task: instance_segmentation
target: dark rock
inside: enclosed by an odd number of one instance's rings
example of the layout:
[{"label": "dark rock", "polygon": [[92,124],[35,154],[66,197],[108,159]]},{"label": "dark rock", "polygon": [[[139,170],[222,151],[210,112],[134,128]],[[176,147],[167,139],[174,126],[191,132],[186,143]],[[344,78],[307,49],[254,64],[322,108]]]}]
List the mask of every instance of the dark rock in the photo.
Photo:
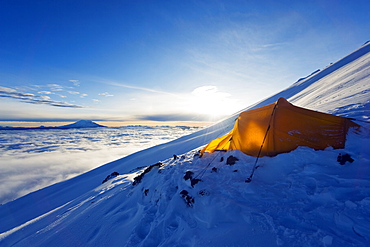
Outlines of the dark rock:
[{"label": "dark rock", "polygon": [[141,183],[142,179],[143,179],[144,175],[151,171],[154,167],[158,167],[158,168],[163,166],[161,162],[159,162],[153,165],[148,166],[144,171],[144,172],[134,178],[133,185],[137,185],[137,184]]},{"label": "dark rock", "polygon": [[184,178],[183,176],[184,180],[189,180],[190,178],[191,186],[193,187],[195,187],[193,186],[202,180],[195,178],[193,178],[194,173],[191,171],[187,171],[184,176]]},{"label": "dark rock", "polygon": [[199,195],[204,196],[208,196],[209,194],[210,193],[206,190],[200,190],[198,193]]},{"label": "dark rock", "polygon": [[179,193],[183,196],[184,196],[188,195],[188,191],[184,190],[183,190]]},{"label": "dark rock", "polygon": [[190,196],[188,191],[184,190],[183,189],[180,193],[180,194],[184,199],[186,203],[189,207],[193,207],[194,202],[194,198]]},{"label": "dark rock", "polygon": [[231,155],[227,158],[226,164],[229,165],[233,165],[237,162],[235,161],[239,161],[239,159]]},{"label": "dark rock", "polygon": [[115,177],[119,175],[119,173],[118,172],[114,172],[112,173],[105,178],[102,182],[102,184]]},{"label": "dark rock", "polygon": [[193,175],[195,174],[191,171],[187,171],[184,176],[184,178],[183,176],[184,180],[187,180],[192,178],[192,174]]},{"label": "dark rock", "polygon": [[355,161],[354,160],[349,154],[345,154],[343,155],[340,153],[337,158],[337,161],[342,165],[344,165],[347,161],[351,163]]},{"label": "dark rock", "polygon": [[195,178],[192,178],[190,179],[191,183],[191,186],[194,187],[194,185],[203,180]]}]

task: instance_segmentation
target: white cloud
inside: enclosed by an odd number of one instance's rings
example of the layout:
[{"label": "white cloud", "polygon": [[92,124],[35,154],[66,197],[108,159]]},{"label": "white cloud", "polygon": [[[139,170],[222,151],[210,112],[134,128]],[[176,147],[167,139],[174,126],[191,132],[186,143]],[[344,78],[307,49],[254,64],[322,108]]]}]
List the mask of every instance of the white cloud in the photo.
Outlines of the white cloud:
[{"label": "white cloud", "polygon": [[109,92],[106,92],[98,94],[104,96],[106,97],[110,97],[115,95],[113,95],[108,93]]},{"label": "white cloud", "polygon": [[0,86],[0,92],[8,93],[12,93],[16,92],[16,90],[11,88],[4,87]]},{"label": "white cloud", "polygon": [[40,91],[37,93],[42,94],[55,94],[49,91]]},{"label": "white cloud", "polygon": [[137,90],[142,91],[159,94],[176,95],[174,94],[169,92],[157,90],[149,88],[134,86],[125,84],[112,81],[104,80],[96,80],[96,82],[102,83],[108,85],[116,86],[125,88]]},{"label": "white cloud", "polygon": [[[116,150],[110,150],[113,152],[109,152],[105,149],[104,151],[69,153],[66,156],[66,153],[56,151],[48,153],[32,154],[7,157],[3,157],[0,161],[0,168],[1,172],[0,181],[0,203],[3,203],[47,186],[64,180],[94,168],[106,162],[119,158],[122,154],[113,153]],[[95,160],[88,160],[92,155]]]},{"label": "white cloud", "polygon": [[63,89],[64,87],[60,85],[56,84],[47,84],[47,85],[50,89],[52,91],[63,91]]},{"label": "white cloud", "polygon": [[216,86],[202,86],[193,90],[191,94],[195,95],[196,96],[203,96],[212,95],[223,98],[231,96],[229,95],[231,94],[227,93],[220,92]]},{"label": "white cloud", "polygon": [[95,103],[102,102],[100,100],[96,99],[92,99],[92,101],[94,101]]},{"label": "white cloud", "polygon": [[203,87],[199,87],[193,90],[191,94],[197,97],[203,97],[209,100],[210,99],[214,101],[223,101],[229,99],[231,96],[231,94],[229,93],[219,91],[219,89],[215,86],[201,86]]},{"label": "white cloud", "polygon": [[50,97],[48,96],[40,96],[40,99],[45,100],[50,100]]},{"label": "white cloud", "polygon": [[83,98],[88,96],[88,94],[81,94],[80,97]]},{"label": "white cloud", "polygon": [[66,91],[70,94],[76,95],[81,93],[78,93],[80,92],[75,91]]},{"label": "white cloud", "polygon": [[79,80],[68,80],[73,83],[73,85],[78,87],[79,85],[80,87],[80,83]]},{"label": "white cloud", "polygon": [[77,108],[81,108],[83,107],[78,105],[67,103],[69,102],[64,102],[51,100],[49,96],[41,96],[30,93],[26,93],[20,92],[14,89],[5,87],[0,87],[0,97],[14,99],[20,101],[24,103],[35,104],[41,104],[60,107]]}]

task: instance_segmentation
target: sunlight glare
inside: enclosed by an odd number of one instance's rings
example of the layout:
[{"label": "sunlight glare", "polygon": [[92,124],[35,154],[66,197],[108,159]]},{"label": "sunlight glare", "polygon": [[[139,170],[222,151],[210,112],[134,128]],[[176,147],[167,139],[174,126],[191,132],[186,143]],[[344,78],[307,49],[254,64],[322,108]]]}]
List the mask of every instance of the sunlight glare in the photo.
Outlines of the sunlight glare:
[{"label": "sunlight glare", "polygon": [[239,104],[236,99],[233,99],[229,93],[219,91],[216,86],[203,86],[197,88],[193,90],[190,97],[190,101],[187,107],[190,111],[200,114],[204,114],[208,115],[212,118],[215,118],[223,116],[229,115],[235,112],[240,108]]}]

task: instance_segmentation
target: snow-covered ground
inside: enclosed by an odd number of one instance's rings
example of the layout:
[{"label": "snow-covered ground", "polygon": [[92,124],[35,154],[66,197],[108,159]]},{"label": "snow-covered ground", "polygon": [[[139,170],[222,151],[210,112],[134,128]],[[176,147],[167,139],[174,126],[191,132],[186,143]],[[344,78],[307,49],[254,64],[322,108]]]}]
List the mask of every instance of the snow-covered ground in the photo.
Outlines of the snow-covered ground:
[{"label": "snow-covered ground", "polygon": [[[358,134],[350,130],[345,149],[330,149],[316,151],[306,147],[300,147],[289,153],[260,158],[252,182],[246,184],[245,179],[249,176],[256,159],[236,151],[208,154],[200,159],[196,154],[199,149],[213,139],[225,134],[232,129],[235,115],[214,125],[178,139],[140,151],[118,160],[109,163],[69,180],[55,184],[0,206],[0,245],[9,246],[370,246],[370,137],[368,120],[370,115],[370,44],[368,43],[351,54],[324,69],[298,81],[288,88],[246,109],[250,109],[272,103],[282,96],[295,105],[339,115],[356,118],[363,127]],[[341,165],[336,160],[340,154],[349,154],[354,160]],[[230,155],[237,159],[235,164],[226,164]],[[101,183],[109,176],[109,181]]]},{"label": "snow-covered ground", "polygon": [[173,140],[193,132],[199,129],[194,127],[169,127],[165,126],[157,127],[135,126],[126,126],[128,127],[110,128],[53,129],[5,130],[0,130],[0,204],[2,204],[36,190],[44,187],[70,178],[97,167],[103,164],[131,154],[140,150]]}]

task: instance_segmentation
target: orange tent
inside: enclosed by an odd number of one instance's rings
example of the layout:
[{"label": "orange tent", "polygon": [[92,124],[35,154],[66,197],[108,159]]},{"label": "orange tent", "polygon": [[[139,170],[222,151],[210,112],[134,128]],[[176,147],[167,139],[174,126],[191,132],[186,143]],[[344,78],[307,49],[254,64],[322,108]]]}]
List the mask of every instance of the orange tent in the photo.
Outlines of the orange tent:
[{"label": "orange tent", "polygon": [[299,146],[306,146],[318,150],[322,150],[328,147],[339,148],[344,148],[347,132],[350,127],[360,126],[346,118],[342,117],[310,110],[292,105],[287,100],[280,98],[277,102],[263,107],[243,112],[238,117],[232,131],[226,135],[211,141],[200,153],[219,151],[234,150],[240,150],[245,154],[257,157],[260,156],[274,156],[281,153],[289,152],[295,149]]}]

